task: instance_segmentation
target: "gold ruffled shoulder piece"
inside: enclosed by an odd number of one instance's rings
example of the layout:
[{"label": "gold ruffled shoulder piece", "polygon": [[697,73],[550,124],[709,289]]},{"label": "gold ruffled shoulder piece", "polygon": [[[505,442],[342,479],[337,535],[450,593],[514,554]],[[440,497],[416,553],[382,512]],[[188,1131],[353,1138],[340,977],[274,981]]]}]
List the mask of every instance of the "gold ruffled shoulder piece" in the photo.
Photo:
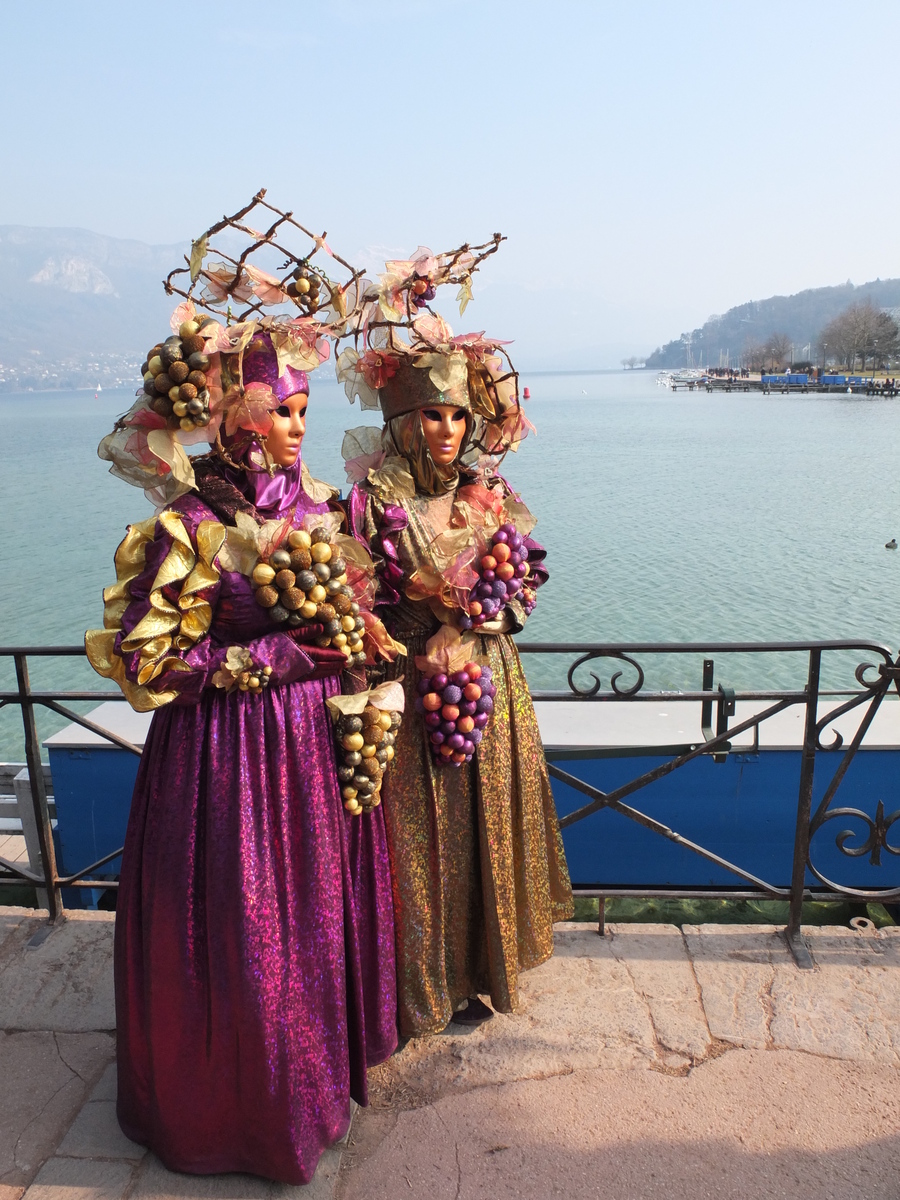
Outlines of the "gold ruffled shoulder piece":
[{"label": "gold ruffled shoulder piece", "polygon": [[[131,525],[115,556],[117,582],[104,591],[104,630],[89,630],[84,637],[88,660],[98,673],[116,681],[135,710],[148,712],[175,699],[176,691],[154,692],[146,685],[166,670],[191,670],[172,650],[183,652],[190,649],[209,629],[212,618],[211,604],[200,594],[219,582],[220,573],[214,561],[225,540],[226,528],[217,521],[205,520],[197,528],[195,547],[180,514],[168,509],[156,517]],[[153,582],[149,596],[150,610],[120,644],[124,652],[138,651],[140,662],[136,684],[127,677],[123,660],[115,651],[116,636],[122,631],[122,619],[132,599],[131,584],[145,570],[147,549],[154,539],[158,521],[173,542]],[[181,582],[181,586],[175,606],[162,593],[163,588]]]},{"label": "gold ruffled shoulder piece", "polygon": [[301,484],[308,497],[317,503],[326,503],[339,496],[339,490],[327,483],[313,477],[308,470],[305,462],[301,462]]},{"label": "gold ruffled shoulder piece", "polygon": [[369,470],[367,478],[374,495],[383,502],[393,502],[413,498],[416,494],[415,482],[405,459],[399,456],[389,456],[380,468]]}]

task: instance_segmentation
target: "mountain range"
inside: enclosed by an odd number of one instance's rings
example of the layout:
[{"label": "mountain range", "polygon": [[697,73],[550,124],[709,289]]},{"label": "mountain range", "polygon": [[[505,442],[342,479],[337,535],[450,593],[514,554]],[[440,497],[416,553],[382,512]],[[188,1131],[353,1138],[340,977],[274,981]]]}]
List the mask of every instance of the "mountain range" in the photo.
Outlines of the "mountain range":
[{"label": "mountain range", "polygon": [[71,387],[134,383],[143,355],[167,327],[174,300],[166,295],[161,282],[168,272],[182,263],[187,246],[152,246],[136,241],[113,238],[78,229],[0,226],[0,389]]},{"label": "mountain range", "polygon": [[[175,299],[166,295],[161,280],[183,261],[189,243],[156,246],[82,230],[0,225],[0,391],[127,385],[136,386],[139,366],[148,347],[165,334]],[[816,341],[823,326],[851,303],[869,300],[878,308],[900,308],[900,278],[806,290],[792,296],[777,296],[736,306],[654,351],[645,361],[648,368],[674,368],[693,365],[717,365],[725,359],[733,366],[748,344],[765,342],[773,332],[784,333],[795,343],[795,360],[815,353]]]}]

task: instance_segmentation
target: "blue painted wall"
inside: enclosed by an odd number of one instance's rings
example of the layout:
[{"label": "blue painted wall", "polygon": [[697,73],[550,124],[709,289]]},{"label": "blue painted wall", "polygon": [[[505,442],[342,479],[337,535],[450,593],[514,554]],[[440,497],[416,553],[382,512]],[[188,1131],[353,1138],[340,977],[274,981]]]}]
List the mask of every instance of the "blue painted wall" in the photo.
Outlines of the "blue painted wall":
[{"label": "blue painted wall", "polygon": [[[757,756],[732,753],[721,765],[704,756],[626,798],[625,802],[775,886],[790,885],[801,755],[799,751],[763,751]],[[603,810],[562,831],[570,872],[575,886],[742,886],[742,879],[611,810]],[[856,831],[850,846],[860,846],[868,837],[869,827],[859,819],[839,818],[826,822],[813,840],[812,861],[831,880],[849,887],[900,887],[900,859],[882,850],[880,867],[870,866],[869,855],[851,859],[836,849],[835,838],[844,828]],[[838,806],[859,808],[874,818],[878,799],[883,801],[886,815],[900,808],[900,756],[896,751],[859,751],[837,793]],[[554,758],[555,765],[607,792],[669,760],[663,757],[603,757],[568,760]],[[841,753],[818,753],[815,763],[813,810],[841,762]],[[560,817],[588,803],[588,798],[555,779],[551,782]],[[900,844],[900,820],[892,838]],[[808,871],[808,884],[822,886]]]}]

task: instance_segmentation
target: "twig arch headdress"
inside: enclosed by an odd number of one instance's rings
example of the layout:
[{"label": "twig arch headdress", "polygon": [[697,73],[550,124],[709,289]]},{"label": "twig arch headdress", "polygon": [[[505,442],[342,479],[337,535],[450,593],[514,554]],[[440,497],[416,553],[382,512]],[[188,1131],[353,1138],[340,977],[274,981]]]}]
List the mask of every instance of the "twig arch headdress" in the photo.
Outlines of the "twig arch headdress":
[{"label": "twig arch headdress", "polygon": [[518,392],[518,375],[504,347],[509,343],[486,337],[484,332],[455,335],[446,321],[429,307],[440,286],[458,286],[457,299],[461,316],[472,298],[472,277],[483,261],[498,250],[504,237],[496,232],[490,241],[474,247],[467,243],[451,251],[435,254],[423,246],[408,260],[389,261],[377,284],[364,281],[359,309],[338,341],[353,339],[337,356],[335,372],[351,402],[358,397],[362,409],[381,409],[385,420],[434,405],[453,405],[471,410],[473,431],[469,441],[469,453],[499,458],[516,447],[532,427],[522,412]]},{"label": "twig arch headdress", "polygon": [[[261,462],[251,469],[275,470],[265,448],[265,436],[272,426],[271,412],[290,394],[308,390],[307,374],[329,358],[330,343],[356,329],[363,307],[364,275],[332,251],[325,240],[267,201],[263,188],[240,211],[213,224],[193,243],[184,265],[171,271],[164,283],[167,294],[182,297],[170,320],[173,335],[152,347],[142,368],[143,385],[134,404],[99,445],[98,455],[111,463],[110,472],[143,489],[153,504],[163,506],[196,486],[186,446],[207,441],[229,462],[228,445],[240,430],[259,443]],[[264,215],[267,227],[260,231],[248,222]],[[298,234],[309,244],[297,249]]]}]

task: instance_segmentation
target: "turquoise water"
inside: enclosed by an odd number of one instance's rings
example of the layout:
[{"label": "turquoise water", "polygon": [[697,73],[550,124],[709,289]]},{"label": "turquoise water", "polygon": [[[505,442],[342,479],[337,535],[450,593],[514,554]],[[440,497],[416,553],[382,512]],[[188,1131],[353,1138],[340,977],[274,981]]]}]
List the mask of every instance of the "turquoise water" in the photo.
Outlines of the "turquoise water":
[{"label": "turquoise water", "polygon": [[[528,412],[539,433],[507,460],[506,473],[538,518],[537,536],[548,546],[551,577],[527,629],[528,640],[580,642],[862,638],[897,645],[900,635],[896,606],[900,553],[885,552],[884,542],[900,532],[900,489],[894,449],[900,442],[900,401],[843,397],[676,394],[657,387],[653,374],[635,373],[533,376]],[[109,475],[94,448],[132,398],[129,392],[0,396],[4,439],[3,520],[0,524],[0,644],[79,644],[85,628],[101,624],[101,589],[114,579],[112,556],[128,522],[151,514],[141,493]],[[324,377],[314,389],[303,452],[313,473],[336,483],[344,479],[339,449],[344,428],[375,421],[347,403],[337,385]],[[717,658],[717,678],[738,687],[792,685],[801,681],[805,667],[782,656],[762,661]],[[35,686],[108,687],[79,661],[56,660],[31,667]],[[699,685],[699,664],[665,659],[648,676],[649,686],[692,687]],[[17,712],[0,711],[0,760],[22,759]],[[561,685],[560,665],[528,658],[529,678],[540,686]],[[831,668],[830,683],[846,684],[857,657]],[[42,720],[42,737],[62,724],[55,717]],[[12,670],[0,666],[2,686],[11,684]]]}]

